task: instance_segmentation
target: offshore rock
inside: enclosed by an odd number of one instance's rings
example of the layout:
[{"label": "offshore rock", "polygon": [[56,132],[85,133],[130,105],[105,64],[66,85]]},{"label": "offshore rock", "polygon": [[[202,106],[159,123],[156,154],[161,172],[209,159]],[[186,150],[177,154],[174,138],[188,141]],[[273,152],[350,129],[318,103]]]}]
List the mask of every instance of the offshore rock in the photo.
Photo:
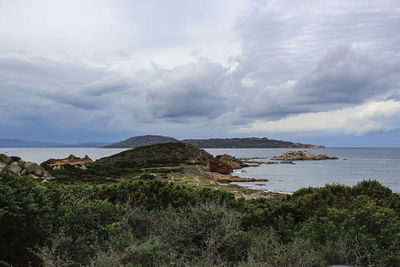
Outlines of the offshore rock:
[{"label": "offshore rock", "polygon": [[280,164],[293,164],[291,165],[296,164],[292,161],[281,161]]},{"label": "offshore rock", "polygon": [[323,154],[314,154],[305,150],[301,150],[297,151],[287,151],[283,153],[279,156],[274,156],[276,157],[271,158],[271,160],[282,160],[286,161],[301,160],[320,160],[335,159],[339,159],[336,157],[328,157],[327,155]]}]

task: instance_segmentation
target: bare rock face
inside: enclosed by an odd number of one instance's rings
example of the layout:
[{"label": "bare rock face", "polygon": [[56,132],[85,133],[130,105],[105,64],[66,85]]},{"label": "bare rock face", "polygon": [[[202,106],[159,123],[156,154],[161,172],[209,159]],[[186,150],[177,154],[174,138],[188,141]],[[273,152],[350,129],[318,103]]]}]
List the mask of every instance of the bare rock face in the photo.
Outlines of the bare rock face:
[{"label": "bare rock face", "polygon": [[217,161],[218,160],[221,161],[231,166],[233,170],[234,169],[240,169],[244,167],[245,167],[249,166],[243,162],[235,157],[227,154],[222,154],[224,155],[219,155],[215,157]]},{"label": "bare rock face", "polygon": [[16,174],[21,175],[22,168],[18,162],[11,162],[6,168],[12,172]]},{"label": "bare rock face", "polygon": [[271,160],[282,160],[286,161],[301,160],[320,160],[335,159],[339,159],[335,157],[328,157],[327,155],[323,154],[314,154],[305,150],[300,150],[298,151],[287,151],[283,153],[279,156],[274,156],[276,157],[271,158]]},{"label": "bare rock face", "polygon": [[71,155],[66,158],[62,159],[55,159],[53,158],[46,161],[43,163],[45,164],[52,167],[64,165],[68,164],[73,165],[82,165],[93,161],[86,154],[84,158],[77,157],[71,154]]},{"label": "bare rock face", "polygon": [[206,162],[207,167],[207,171],[220,173],[221,174],[230,174],[233,170],[233,168],[228,164],[222,161],[216,159],[211,156],[207,158],[207,164]]},{"label": "bare rock face", "polygon": [[31,175],[35,177],[36,178],[47,180],[52,178],[50,174],[40,166],[38,164],[31,162],[27,162],[22,160],[18,157],[8,157],[8,156],[4,154],[0,154],[0,171],[4,169],[6,169],[17,175]]}]

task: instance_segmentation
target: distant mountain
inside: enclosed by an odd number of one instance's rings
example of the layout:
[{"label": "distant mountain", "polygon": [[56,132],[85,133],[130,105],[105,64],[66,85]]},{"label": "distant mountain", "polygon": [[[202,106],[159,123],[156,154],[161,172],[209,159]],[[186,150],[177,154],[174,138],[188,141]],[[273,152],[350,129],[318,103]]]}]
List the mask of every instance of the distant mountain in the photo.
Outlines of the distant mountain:
[{"label": "distant mountain", "polygon": [[[142,136],[136,136],[116,143],[110,144],[102,142],[89,142],[72,144],[70,143],[46,142],[35,141],[19,139],[0,139],[0,147],[5,148],[63,148],[93,147],[116,148],[134,148],[149,145],[162,143],[175,142],[179,141],[176,138],[157,135],[146,135]],[[324,146],[296,143],[286,141],[269,139],[265,137],[261,138],[255,137],[250,137],[248,138],[229,138],[199,139],[188,139],[180,140],[183,142],[191,144],[199,148],[320,148]]]},{"label": "distant mountain", "polygon": [[150,145],[155,144],[173,142],[177,142],[178,140],[172,137],[168,137],[157,135],[145,135],[143,136],[138,136],[132,137],[123,141],[104,146],[102,147],[107,148],[134,148],[142,146]]},{"label": "distant mountain", "polygon": [[65,143],[51,142],[44,142],[28,140],[18,139],[0,138],[0,147],[5,148],[51,148],[72,147],[98,147],[106,145],[108,143],[100,142],[90,142],[74,144]]},{"label": "distant mountain", "polygon": [[36,148],[55,147],[59,147],[63,144],[60,143],[52,142],[43,142],[27,140],[15,139],[0,139],[0,147],[7,148]]},{"label": "distant mountain", "polygon": [[100,147],[102,147],[108,144],[107,142],[83,142],[85,143],[70,144],[66,144],[62,147],[87,147],[87,148],[91,147],[95,148]]},{"label": "distant mountain", "polygon": [[[200,148],[322,148],[322,146],[307,144],[295,143],[287,141],[269,139],[265,137],[261,138],[255,137],[251,137],[247,138],[232,138],[200,139],[185,139],[180,141],[188,143]],[[120,142],[105,146],[105,148],[134,148],[147,145],[170,142],[174,142],[179,141],[174,138],[156,135],[147,135],[143,136],[136,136]]]},{"label": "distant mountain", "polygon": [[200,148],[323,148],[324,146],[315,145],[307,144],[295,143],[287,141],[269,139],[265,137],[261,138],[255,137],[250,137],[246,138],[231,138],[199,139],[186,139],[181,141],[191,144]]}]

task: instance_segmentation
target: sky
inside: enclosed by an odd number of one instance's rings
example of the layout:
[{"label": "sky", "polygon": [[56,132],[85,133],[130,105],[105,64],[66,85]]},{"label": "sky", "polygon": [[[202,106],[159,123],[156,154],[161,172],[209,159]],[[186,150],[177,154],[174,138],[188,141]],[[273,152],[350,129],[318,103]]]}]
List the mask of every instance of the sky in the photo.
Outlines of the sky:
[{"label": "sky", "polygon": [[267,1],[251,0],[168,0],[84,0],[0,0],[0,138],[17,138],[44,141],[72,142],[93,141],[117,141],[138,135],[157,134],[182,138],[246,137],[254,136],[333,146],[365,146],[369,147],[400,146],[400,3],[396,0],[357,0],[314,1],[276,0]]}]

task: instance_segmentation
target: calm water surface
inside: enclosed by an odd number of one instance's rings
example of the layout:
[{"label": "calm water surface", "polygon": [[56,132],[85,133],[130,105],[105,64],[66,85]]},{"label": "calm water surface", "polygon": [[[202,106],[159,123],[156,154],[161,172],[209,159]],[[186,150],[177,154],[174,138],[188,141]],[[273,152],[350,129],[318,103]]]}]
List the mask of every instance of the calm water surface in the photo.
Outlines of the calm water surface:
[{"label": "calm water surface", "polygon": [[[341,158],[337,160],[311,161],[296,161],[296,165],[286,164],[261,165],[257,167],[251,167],[237,170],[235,174],[242,177],[265,178],[269,179],[269,182],[235,183],[241,186],[279,192],[293,192],[303,187],[318,187],[334,183],[349,185],[354,185],[363,180],[368,179],[374,179],[396,192],[400,192],[400,148],[327,148],[323,149],[306,149],[313,153],[323,153],[329,156],[335,156]],[[290,149],[207,149],[211,154],[215,155],[227,153],[239,157],[264,157],[259,161],[268,161],[273,156],[278,155]]]},{"label": "calm water surface", "polygon": [[[400,192],[400,148],[327,148],[323,149],[306,149],[313,153],[323,153],[329,156],[336,156],[341,160],[312,161],[297,161],[295,165],[286,164],[262,165],[255,167],[250,167],[235,171],[234,175],[243,177],[262,178],[268,178],[268,182],[235,183],[241,186],[269,191],[288,192],[293,192],[303,187],[307,187],[311,186],[316,187],[334,183],[349,185],[354,185],[361,180],[370,179],[375,179],[396,192]],[[114,154],[126,150],[124,149],[86,148],[0,148],[0,153],[5,153],[10,156],[13,155],[21,157],[24,161],[29,161],[40,163],[50,158],[64,158],[72,154],[81,157],[87,155],[94,160]],[[213,155],[218,155],[226,153],[238,157],[263,157],[258,161],[268,161],[273,156],[279,155],[284,152],[291,149],[205,149]]]},{"label": "calm water surface", "polygon": [[0,153],[4,153],[9,156],[19,156],[22,160],[34,162],[39,164],[51,158],[62,159],[60,158],[65,158],[72,154],[79,157],[83,157],[87,155],[93,160],[112,155],[121,152],[127,149],[106,148],[108,149],[102,148],[0,148]]}]

